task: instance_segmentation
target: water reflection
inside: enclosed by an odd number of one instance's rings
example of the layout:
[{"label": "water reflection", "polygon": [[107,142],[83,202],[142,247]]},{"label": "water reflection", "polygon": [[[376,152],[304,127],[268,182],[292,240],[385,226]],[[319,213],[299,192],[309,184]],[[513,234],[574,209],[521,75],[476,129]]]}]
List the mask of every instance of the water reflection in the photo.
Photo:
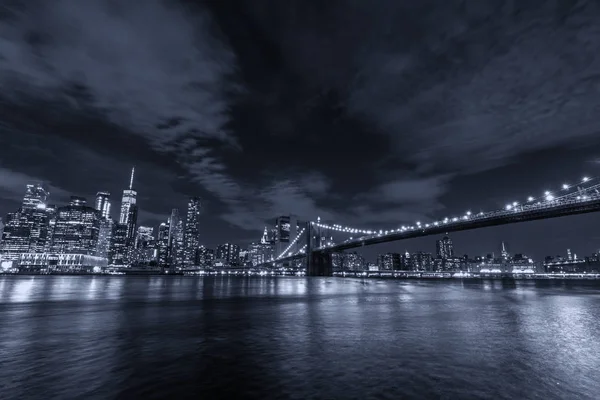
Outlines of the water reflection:
[{"label": "water reflection", "polygon": [[486,281],[480,282],[387,281],[325,278],[240,278],[225,276],[200,278],[196,277],[0,277],[0,356],[0,399],[126,398],[434,398],[594,398],[600,388],[595,377],[600,365],[596,350],[600,344],[600,297],[598,288],[555,283]]}]

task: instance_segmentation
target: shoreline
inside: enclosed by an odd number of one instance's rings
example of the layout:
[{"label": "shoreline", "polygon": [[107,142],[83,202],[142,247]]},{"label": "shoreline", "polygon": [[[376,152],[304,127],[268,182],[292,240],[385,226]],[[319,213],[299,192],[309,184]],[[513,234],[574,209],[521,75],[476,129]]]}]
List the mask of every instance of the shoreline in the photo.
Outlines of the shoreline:
[{"label": "shoreline", "polygon": [[[531,277],[487,276],[481,277],[477,276],[463,277],[447,277],[415,276],[360,276],[348,275],[346,276],[319,276],[314,278],[329,278],[381,280],[418,281],[469,281],[473,282],[478,281],[545,281],[600,281],[600,277],[596,276],[567,276],[555,275]],[[137,272],[117,274],[83,273],[26,273],[0,273],[0,277],[14,277],[37,276],[43,277],[66,276],[93,277],[143,277],[147,276],[158,277],[184,277],[189,278],[220,277],[257,278],[265,278],[263,277],[278,278],[283,277],[288,278],[292,277],[297,278],[313,278],[310,276],[290,274],[266,274],[268,275],[254,274],[217,273],[209,274],[197,274],[175,273],[168,274],[152,272]]]}]

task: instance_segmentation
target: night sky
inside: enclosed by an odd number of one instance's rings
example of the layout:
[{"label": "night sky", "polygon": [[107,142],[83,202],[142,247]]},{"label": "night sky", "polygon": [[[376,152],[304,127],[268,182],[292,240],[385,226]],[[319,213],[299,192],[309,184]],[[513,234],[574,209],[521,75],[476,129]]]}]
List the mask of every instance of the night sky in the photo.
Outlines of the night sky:
[{"label": "night sky", "polygon": [[[0,8],[0,215],[17,209],[27,183],[43,181],[50,187],[53,203],[63,204],[71,194],[86,196],[90,202],[99,189],[112,192],[114,216],[134,164],[141,224],[158,225],[174,207],[184,208],[187,196],[203,197],[202,239],[209,247],[229,240],[243,244],[260,238],[264,224],[291,212],[305,219],[321,219],[361,228],[388,228],[465,212],[495,209],[588,175],[600,176],[600,5],[595,1],[321,0],[164,1],[55,0],[3,1]],[[566,252],[567,247],[584,256],[600,248],[600,215],[594,214],[453,234],[457,252],[473,255],[498,252],[503,239],[511,252],[525,252],[536,257]],[[380,246],[372,251],[434,250],[434,237]]]}]

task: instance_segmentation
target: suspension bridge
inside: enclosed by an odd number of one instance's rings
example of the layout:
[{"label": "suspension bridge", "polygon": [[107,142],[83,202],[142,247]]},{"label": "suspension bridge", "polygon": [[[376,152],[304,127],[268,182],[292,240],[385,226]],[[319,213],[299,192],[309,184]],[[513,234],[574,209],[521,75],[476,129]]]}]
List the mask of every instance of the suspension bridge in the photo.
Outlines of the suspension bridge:
[{"label": "suspension bridge", "polygon": [[[469,211],[463,214],[427,222],[418,221],[410,225],[405,225],[387,230],[364,229],[335,224],[322,223],[320,220],[307,222],[285,249],[267,264],[283,264],[298,260],[305,260],[307,276],[329,276],[333,274],[331,254],[370,245],[414,238],[489,227],[600,211],[600,179],[585,176],[574,184],[564,184],[555,191],[547,191],[538,197],[528,197],[521,202],[511,202],[503,208],[486,212],[473,213]],[[332,232],[347,234],[349,238],[339,243],[328,243],[325,239]]]}]

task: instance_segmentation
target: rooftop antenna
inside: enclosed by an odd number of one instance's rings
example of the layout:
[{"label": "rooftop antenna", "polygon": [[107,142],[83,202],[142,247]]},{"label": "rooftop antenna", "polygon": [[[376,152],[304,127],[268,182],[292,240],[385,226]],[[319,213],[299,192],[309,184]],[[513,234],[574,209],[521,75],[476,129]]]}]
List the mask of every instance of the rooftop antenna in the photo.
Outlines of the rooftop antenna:
[{"label": "rooftop antenna", "polygon": [[132,190],[133,180],[134,179],[135,167],[132,168],[132,169],[130,181],[129,190]]}]

